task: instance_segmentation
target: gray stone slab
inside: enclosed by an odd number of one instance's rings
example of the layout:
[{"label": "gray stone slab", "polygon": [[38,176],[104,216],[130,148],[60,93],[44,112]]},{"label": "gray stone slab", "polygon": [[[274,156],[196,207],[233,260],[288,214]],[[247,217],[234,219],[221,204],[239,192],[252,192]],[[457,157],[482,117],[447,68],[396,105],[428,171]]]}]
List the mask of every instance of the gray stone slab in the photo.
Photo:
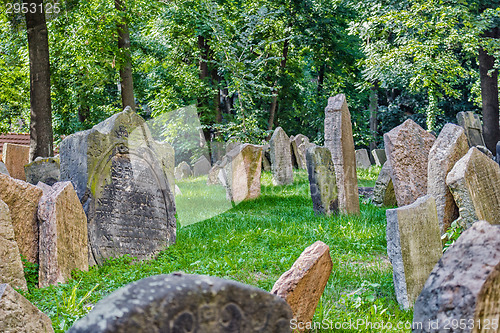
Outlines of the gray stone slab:
[{"label": "gray stone slab", "polygon": [[193,166],[193,176],[196,177],[204,175],[208,175],[209,172],[211,168],[211,164],[205,156],[201,156],[201,157],[197,159]]},{"label": "gray stone slab", "polygon": [[395,195],[394,188],[391,176],[392,170],[389,162],[387,160],[381,169],[379,175],[375,184],[373,195],[373,203],[377,206],[397,206],[397,203]]},{"label": "gray stone slab", "polygon": [[293,172],[289,137],[281,127],[277,127],[274,132],[270,140],[270,148],[271,168],[273,176],[273,185],[287,185],[293,183]]},{"label": "gray stone slab", "polygon": [[27,182],[34,185],[38,184],[39,181],[51,186],[60,180],[60,161],[59,157],[50,157],[46,158],[38,157],[32,162],[24,166],[25,173]]},{"label": "gray stone slab", "polygon": [[313,146],[307,149],[306,156],[307,166],[311,196],[315,213],[329,215],[338,212],[338,191],[336,182],[335,171],[330,152],[328,148],[324,147]]},{"label": "gray stone slab", "polygon": [[387,160],[386,154],[384,149],[376,149],[372,150],[372,155],[374,159],[375,163],[375,165],[379,166],[383,166],[384,164]]},{"label": "gray stone slab", "polygon": [[0,173],[5,174],[10,176],[9,172],[6,167],[4,163],[1,160],[0,162]]},{"label": "gray stone slab", "polygon": [[464,112],[458,112],[456,116],[458,125],[464,128],[468,141],[470,147],[477,146],[477,145],[486,146],[483,136],[482,131],[482,126],[481,121],[478,115],[471,111]]},{"label": "gray stone slab", "polygon": [[359,168],[366,169],[370,168],[371,164],[368,153],[366,149],[360,149],[355,151],[356,159],[356,167]]},{"label": "gray stone slab", "polygon": [[193,173],[189,164],[184,161],[182,161],[174,170],[174,174],[175,180],[178,180],[186,178],[193,176]]}]

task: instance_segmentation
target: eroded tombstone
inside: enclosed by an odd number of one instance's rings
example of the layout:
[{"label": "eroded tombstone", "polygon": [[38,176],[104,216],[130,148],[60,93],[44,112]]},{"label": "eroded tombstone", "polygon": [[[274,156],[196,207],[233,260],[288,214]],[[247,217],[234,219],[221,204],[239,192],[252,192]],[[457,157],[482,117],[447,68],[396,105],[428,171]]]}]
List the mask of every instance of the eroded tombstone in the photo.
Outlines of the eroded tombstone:
[{"label": "eroded tombstone", "polygon": [[382,167],[375,184],[373,195],[373,202],[377,207],[386,206],[390,207],[393,206],[397,206],[397,203],[395,195],[394,188],[391,176],[392,171],[390,164],[387,160]]},{"label": "eroded tombstone", "polygon": [[[413,332],[445,332],[449,330],[457,332],[498,332],[498,324],[500,317],[500,226],[493,226],[484,221],[478,221],[461,235],[455,243],[444,254],[432,271],[415,303],[413,321]],[[451,323],[459,324],[466,322],[459,330],[450,330]]]},{"label": "eroded tombstone", "polygon": [[449,123],[444,126],[429,153],[427,194],[432,195],[436,201],[437,211],[441,234],[443,234],[450,228],[451,224],[458,216],[458,208],[446,182],[446,177],[457,161],[461,159],[469,150],[467,138],[462,127]]},{"label": "eroded tombstone", "polygon": [[338,191],[339,203],[339,208],[341,212],[349,214],[360,214],[356,167],[356,162],[351,119],[346,99],[344,94],[339,94],[334,97],[329,97],[327,106],[325,109],[325,146],[330,150],[335,170]]},{"label": "eroded tombstone", "polygon": [[432,196],[427,195],[418,199],[410,205],[386,211],[387,219],[387,252],[393,267],[393,278],[397,301],[403,309],[412,307],[430,273],[442,254],[442,245],[435,201]]},{"label": "eroded tombstone", "polygon": [[299,134],[290,140],[291,144],[291,150],[293,158],[294,163],[298,169],[307,169],[306,160],[306,152],[310,145],[309,139],[305,135]]},{"label": "eroded tombstone", "polygon": [[0,161],[0,173],[5,174],[10,176],[9,172],[6,167],[4,163],[2,162],[4,161]]},{"label": "eroded tombstone", "polygon": [[372,155],[377,166],[383,166],[387,159],[386,154],[384,149],[376,149],[372,150]]},{"label": "eroded tombstone", "polygon": [[211,164],[210,163],[206,157],[202,155],[202,156],[197,159],[193,166],[193,176],[196,177],[208,174],[211,168]]},{"label": "eroded tombstone", "polygon": [[25,181],[26,179],[24,169],[24,165],[29,164],[29,146],[10,143],[4,143],[3,147],[2,156],[3,161],[11,177]]},{"label": "eroded tombstone", "polygon": [[429,152],[435,140],[434,136],[423,129],[410,118],[402,124],[396,127],[384,135],[384,141],[387,158],[390,163],[392,170],[392,178],[397,202],[399,207],[411,204],[418,198],[427,194],[428,160]]},{"label": "eroded tombstone", "polygon": [[482,126],[481,121],[478,115],[471,111],[464,112],[460,112],[456,114],[458,125],[464,128],[468,141],[470,147],[477,146],[477,145],[486,146],[483,136],[482,131]]},{"label": "eroded tombstone", "polygon": [[356,163],[356,167],[359,168],[366,169],[370,168],[371,164],[368,153],[366,149],[360,149],[355,151]]},{"label": "eroded tombstone", "polygon": [[176,229],[175,206],[173,193],[175,185],[168,182],[167,160],[170,146],[154,141],[145,121],[128,107],[124,111],[116,114],[89,130],[76,133],[63,140],[60,151],[62,180],[71,180],[87,214],[89,241],[93,258],[100,265],[104,259],[128,254],[141,260],[151,258],[171,244],[175,242]]},{"label": "eroded tombstone", "polygon": [[51,186],[60,180],[60,162],[59,157],[49,157],[47,158],[37,157],[34,161],[24,166],[25,174],[27,182],[34,185],[38,184],[39,181]]},{"label": "eroded tombstone", "polygon": [[273,184],[276,185],[287,185],[293,183],[293,173],[289,137],[281,127],[277,127],[274,132],[270,140],[270,153]]},{"label": "eroded tombstone", "polygon": [[459,217],[456,222],[463,228],[469,228],[476,220],[484,220],[494,224],[500,224],[500,166],[480,151],[474,146],[457,162],[447,176],[446,182],[454,198],[459,210]]},{"label": "eroded tombstone", "polygon": [[134,333],[159,332],[208,332],[212,333],[235,332],[247,332],[280,333],[291,332],[290,325],[292,314],[290,307],[284,300],[277,296],[257,288],[228,280],[207,276],[174,273],[169,275],[157,275],[134,282],[114,292],[99,302],[88,315],[75,323],[68,333],[109,333],[113,332]]},{"label": "eroded tombstone", "polygon": [[178,180],[190,177],[193,175],[192,171],[189,165],[184,161],[183,161],[175,168],[174,172],[174,176],[176,180]]},{"label": "eroded tombstone", "polygon": [[325,147],[314,146],[307,149],[306,156],[307,166],[311,196],[315,213],[329,215],[338,212],[338,193],[334,167],[329,149]]}]

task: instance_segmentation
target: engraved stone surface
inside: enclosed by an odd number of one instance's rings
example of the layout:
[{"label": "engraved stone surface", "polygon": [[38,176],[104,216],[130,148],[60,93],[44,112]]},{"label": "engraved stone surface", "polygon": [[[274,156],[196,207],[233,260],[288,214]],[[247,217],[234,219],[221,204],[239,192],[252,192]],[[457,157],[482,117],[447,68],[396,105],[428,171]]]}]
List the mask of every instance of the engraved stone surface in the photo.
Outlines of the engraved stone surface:
[{"label": "engraved stone surface", "polygon": [[8,175],[10,175],[5,165],[1,160],[0,162],[0,173]]},{"label": "engraved stone surface", "polygon": [[42,195],[42,190],[33,185],[20,180],[16,179],[0,173],[0,200],[2,200],[8,205],[15,234],[15,238],[21,254],[25,256],[27,260],[33,263],[38,263],[38,236],[37,209],[39,200]]},{"label": "engraved stone surface", "polygon": [[306,151],[310,145],[309,139],[305,135],[299,134],[291,139],[291,149],[294,167],[295,166],[300,169],[307,169],[306,160]]},{"label": "engraved stone surface", "polygon": [[465,112],[460,112],[456,115],[457,121],[459,126],[463,127],[465,131],[465,135],[467,136],[469,145],[471,147],[479,145],[486,146],[483,136],[482,131],[482,126],[481,121],[478,115],[471,111]]},{"label": "engraved stone surface", "polygon": [[271,168],[273,176],[273,185],[287,185],[293,183],[293,174],[290,145],[290,139],[281,127],[277,127],[274,132],[270,140],[270,148]]},{"label": "engraved stone surface", "polygon": [[189,165],[184,161],[180,163],[179,164],[175,169],[174,174],[176,180],[178,180],[190,177],[193,175],[192,171]]},{"label": "engraved stone surface", "polygon": [[51,186],[55,183],[60,180],[60,162],[59,157],[49,157],[47,158],[37,157],[34,161],[24,166],[26,181],[31,184],[35,185],[41,182]]},{"label": "engraved stone surface", "polygon": [[442,246],[435,202],[433,197],[427,195],[416,200],[413,204],[395,209],[386,210],[387,220],[387,247],[388,255],[393,267],[393,277],[397,301],[403,309],[412,307],[430,273],[442,254]]},{"label": "engraved stone surface", "polygon": [[204,175],[208,175],[209,172],[211,168],[211,164],[205,156],[201,156],[201,157],[197,159],[193,166],[193,173],[194,177],[196,177]]},{"label": "engraved stone surface", "polygon": [[[421,327],[413,330],[413,332],[498,332],[498,325],[500,318],[500,226],[493,226],[484,221],[479,221],[463,233],[455,243],[443,255],[432,271],[415,303],[413,323],[422,323]],[[464,322],[468,323],[464,328],[453,330],[450,324]]]},{"label": "engraved stone surface", "polygon": [[306,325],[312,321],[314,313],[325,288],[331,273],[333,265],[330,255],[329,248],[324,242],[317,241],[303,251],[303,252],[290,269],[281,276],[275,284],[271,292],[285,299],[292,309],[294,318],[298,323],[302,323]]},{"label": "engraved stone surface", "polygon": [[145,121],[128,107],[124,111],[116,114],[89,130],[76,133],[63,140],[60,151],[62,180],[71,180],[87,215],[88,225],[89,241],[93,258],[100,265],[105,258],[115,257],[128,254],[139,259],[149,259],[175,241],[176,229],[174,190],[174,184],[169,184],[168,172],[170,145],[154,141]]},{"label": "engraved stone surface", "polygon": [[54,332],[51,321],[47,315],[46,315],[24,297],[13,289],[9,284],[0,284],[0,332],[11,333],[52,333]]},{"label": "engraved stone surface", "polygon": [[329,97],[327,106],[325,109],[325,145],[331,152],[334,165],[337,183],[339,200],[339,208],[341,212],[349,214],[360,214],[356,167],[356,162],[351,119],[346,99],[344,94],[339,94],[334,97]]},{"label": "engraved stone surface", "polygon": [[446,181],[459,209],[459,217],[456,222],[464,228],[469,228],[476,220],[485,220],[492,224],[500,224],[500,166],[476,148],[476,147],[472,147],[455,165],[447,176]]},{"label": "engraved stone surface", "polygon": [[372,151],[372,155],[377,166],[383,166],[385,163],[387,159],[386,154],[384,149],[375,149],[373,150]]},{"label": "engraved stone surface", "polygon": [[359,168],[366,169],[370,168],[371,164],[368,153],[366,149],[360,149],[355,151],[356,161],[356,167]]},{"label": "engraved stone surface", "polygon": [[0,283],[7,283],[14,287],[27,291],[27,286],[20,254],[18,246],[15,239],[15,235],[8,206],[4,202],[0,200]]},{"label": "engraved stone surface", "polygon": [[313,146],[307,149],[306,157],[311,196],[315,213],[329,215],[338,212],[338,192],[336,182],[335,171],[330,152],[328,148],[324,147]]},{"label": "engraved stone surface", "polygon": [[118,290],[99,302],[89,314],[74,325],[67,333],[126,333],[167,332],[171,333],[192,332],[204,333],[243,332],[280,333],[291,332],[290,323],[292,312],[289,305],[279,297],[257,288],[232,281],[209,276],[191,275],[180,273],[175,273],[168,275],[158,275],[146,278],[130,284]]},{"label": "engraved stone surface", "polygon": [[377,207],[386,206],[397,206],[397,203],[391,176],[392,171],[390,164],[387,160],[382,167],[375,184],[373,195],[373,202]]},{"label": "engraved stone surface", "polygon": [[29,164],[29,146],[22,145],[9,143],[4,143],[3,147],[2,158],[4,163],[8,170],[11,177],[22,180],[26,180],[24,169],[24,165]]},{"label": "engraved stone surface", "polygon": [[427,194],[428,158],[430,149],[434,143],[435,137],[423,129],[410,118],[402,124],[396,127],[384,135],[385,148],[387,157],[392,167],[392,178],[397,202],[399,207],[413,203],[418,198]]}]

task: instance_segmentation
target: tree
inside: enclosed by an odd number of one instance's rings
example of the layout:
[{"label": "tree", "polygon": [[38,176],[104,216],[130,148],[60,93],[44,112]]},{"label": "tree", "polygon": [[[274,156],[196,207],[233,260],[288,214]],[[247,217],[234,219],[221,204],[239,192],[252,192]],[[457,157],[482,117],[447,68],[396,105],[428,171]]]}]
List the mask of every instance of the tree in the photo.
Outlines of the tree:
[{"label": "tree", "polygon": [[117,27],[118,37],[118,47],[121,52],[121,61],[119,65],[121,90],[122,104],[123,108],[130,106],[134,111],[136,107],[134,96],[134,92],[131,61],[130,48],[130,37],[129,30],[126,18],[126,10],[122,0],[115,0],[115,7],[117,11],[121,12],[122,17]]}]

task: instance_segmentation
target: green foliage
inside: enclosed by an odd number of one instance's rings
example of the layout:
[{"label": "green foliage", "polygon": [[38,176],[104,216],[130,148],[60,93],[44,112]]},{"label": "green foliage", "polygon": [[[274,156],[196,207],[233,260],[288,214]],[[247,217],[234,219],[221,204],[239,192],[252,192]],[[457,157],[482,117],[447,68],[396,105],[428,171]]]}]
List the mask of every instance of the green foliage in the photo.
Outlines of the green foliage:
[{"label": "green foliage", "polygon": [[30,292],[38,288],[39,282],[39,265],[28,261],[25,256],[21,255],[21,260],[23,265],[24,273],[28,288],[29,292]]},{"label": "green foliage", "polygon": [[456,220],[451,223],[451,224],[450,228],[443,234],[441,238],[445,243],[444,247],[443,248],[443,253],[451,247],[460,236],[461,235],[463,231],[462,227],[458,224]]}]

